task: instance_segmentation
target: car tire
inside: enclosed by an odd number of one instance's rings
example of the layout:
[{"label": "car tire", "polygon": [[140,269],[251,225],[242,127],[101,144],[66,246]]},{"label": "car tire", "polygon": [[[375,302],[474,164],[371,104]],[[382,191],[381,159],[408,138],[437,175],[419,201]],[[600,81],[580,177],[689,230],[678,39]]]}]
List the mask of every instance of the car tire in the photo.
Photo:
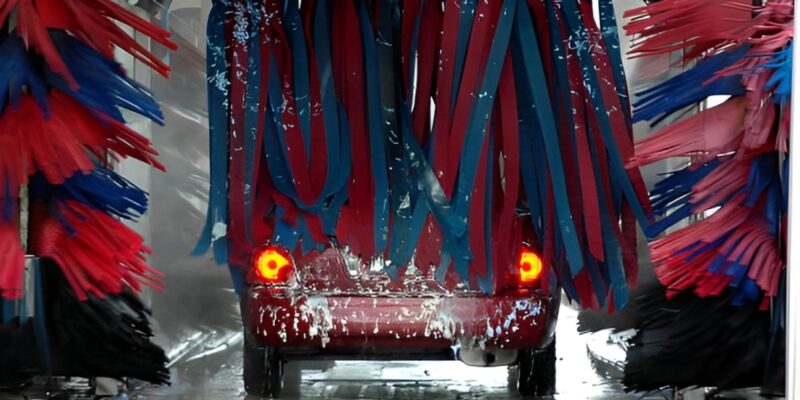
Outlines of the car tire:
[{"label": "car tire", "polygon": [[279,398],[283,385],[283,364],[278,355],[275,349],[262,347],[256,345],[245,341],[244,348],[244,364],[243,369],[245,392],[249,395],[268,398]]},{"label": "car tire", "polygon": [[551,343],[542,349],[528,349],[519,351],[517,371],[518,371],[517,384],[517,389],[519,393],[525,396],[534,396],[538,397],[555,395],[556,383],[556,346],[554,337]]}]

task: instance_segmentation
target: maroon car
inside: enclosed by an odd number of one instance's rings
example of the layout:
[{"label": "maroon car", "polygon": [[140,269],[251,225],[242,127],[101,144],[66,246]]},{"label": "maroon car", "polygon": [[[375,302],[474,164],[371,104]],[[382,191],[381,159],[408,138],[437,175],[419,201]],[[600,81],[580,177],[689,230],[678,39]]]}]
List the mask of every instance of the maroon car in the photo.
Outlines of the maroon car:
[{"label": "maroon car", "polygon": [[[436,268],[411,264],[401,269],[400,275],[392,278],[383,259],[364,260],[333,244],[322,251],[292,254],[279,247],[267,245],[254,253],[241,306],[245,329],[244,378],[247,393],[261,396],[278,396],[283,386],[283,364],[289,360],[337,359],[380,360],[461,360],[467,364],[477,366],[518,365],[512,370],[521,394],[544,395],[553,393],[555,384],[555,325],[559,307],[560,289],[533,244],[533,234],[528,217],[518,213],[514,228],[520,241],[513,264],[495,267],[493,290],[488,293],[467,287],[451,268],[437,279]],[[439,251],[438,243],[420,241],[416,251]]]}]

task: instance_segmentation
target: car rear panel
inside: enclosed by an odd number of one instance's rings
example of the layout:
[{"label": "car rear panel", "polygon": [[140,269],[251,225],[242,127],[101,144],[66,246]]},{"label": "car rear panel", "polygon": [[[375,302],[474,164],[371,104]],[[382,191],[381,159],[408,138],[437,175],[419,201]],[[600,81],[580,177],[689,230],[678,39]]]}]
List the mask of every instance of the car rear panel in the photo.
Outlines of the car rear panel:
[{"label": "car rear panel", "polygon": [[480,293],[476,290],[472,290],[458,278],[454,272],[450,271],[442,282],[436,280],[434,266],[420,267],[412,264],[406,268],[398,268],[394,277],[389,271],[392,267],[381,258],[366,260],[350,253],[345,249],[328,248],[322,252],[313,252],[307,255],[294,256],[295,270],[294,281],[290,283],[296,290],[307,294],[330,295],[342,295],[346,294],[371,296],[378,295],[424,296],[429,295]]},{"label": "car rear panel", "polygon": [[[506,256],[507,265],[494,265],[492,271],[491,291],[480,291],[474,281],[468,283],[450,266],[443,275],[439,265],[416,265],[413,259],[409,265],[396,267],[380,258],[366,260],[336,245],[333,239],[330,246],[323,250],[292,254],[293,269],[288,281],[278,285],[260,283],[251,276],[243,300],[243,315],[248,336],[267,346],[284,348],[351,349],[411,348],[418,349],[446,349],[455,345],[474,348],[499,347],[511,349],[536,348],[546,344],[552,337],[559,299],[557,288],[548,286],[547,282],[556,280],[546,274],[532,286],[519,286],[517,254]],[[521,214],[514,223],[515,248],[530,247],[533,242],[530,221]],[[416,251],[440,252],[440,243],[420,241]]]},{"label": "car rear panel", "polygon": [[463,347],[499,347],[512,349],[540,347],[552,337],[558,304],[557,298],[538,294],[521,296],[517,294],[489,296],[357,296],[339,295],[335,296],[301,295],[280,288],[261,286],[251,286],[244,300],[245,320],[249,335],[267,346],[278,347],[359,348],[403,347],[420,348],[446,348],[457,344]]},{"label": "car rear panel", "polygon": [[[348,247],[338,247],[332,239],[330,243],[323,251],[316,250],[306,253],[298,250],[292,255],[294,267],[291,280],[288,284],[294,291],[312,295],[386,295],[393,296],[490,295],[500,292],[506,288],[509,283],[513,283],[517,274],[516,253],[506,257],[505,265],[493,265],[490,291],[482,292],[477,286],[477,278],[474,274],[467,280],[457,274],[452,264],[447,267],[436,265],[422,265],[414,257],[408,265],[397,266],[382,257],[365,258],[349,251]],[[515,252],[524,245],[529,246],[534,242],[532,229],[529,218],[520,214],[515,220],[511,230],[514,244],[511,251]],[[441,240],[419,240],[416,249],[418,253],[441,253]],[[549,279],[545,278],[542,287],[546,292]]]}]

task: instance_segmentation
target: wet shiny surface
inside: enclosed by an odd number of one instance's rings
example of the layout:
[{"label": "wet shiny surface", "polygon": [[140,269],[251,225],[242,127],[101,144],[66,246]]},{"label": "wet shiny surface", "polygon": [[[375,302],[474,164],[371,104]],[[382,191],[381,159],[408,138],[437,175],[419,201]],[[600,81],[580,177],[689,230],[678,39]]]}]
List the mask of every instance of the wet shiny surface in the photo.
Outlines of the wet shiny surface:
[{"label": "wet shiny surface", "polygon": [[[313,399],[498,399],[521,398],[509,389],[508,367],[479,368],[469,367],[458,361],[406,362],[366,362],[349,361],[332,363],[290,363],[291,376],[287,380],[287,386],[296,388],[286,394],[286,398]],[[626,395],[619,384],[594,370],[587,354],[586,344],[587,336],[579,336],[575,329],[577,312],[565,306],[559,321],[557,349],[558,359],[558,394],[555,399],[639,399],[642,395]],[[236,347],[220,354],[216,361],[211,359],[184,365],[176,369],[173,386],[169,388],[152,388],[132,393],[134,398],[149,399],[204,399],[245,398],[241,385],[241,353]],[[299,366],[302,370],[298,388],[296,372]],[[663,395],[646,398],[663,399]],[[319,368],[331,367],[325,371]]]},{"label": "wet shiny surface", "polygon": [[[479,368],[467,366],[458,361],[406,362],[349,362],[335,362],[290,363],[286,384],[288,388],[285,398],[294,399],[509,399],[520,398],[509,386],[508,367]],[[187,338],[181,352],[173,354],[177,361],[173,368],[173,384],[169,387],[132,387],[127,398],[144,400],[235,399],[253,399],[244,395],[241,379],[242,368],[241,335],[232,327],[228,329],[209,330],[195,338]],[[626,394],[614,379],[603,375],[593,368],[585,346],[591,337],[579,335],[576,330],[577,311],[563,305],[557,333],[557,399],[660,399],[671,398],[665,394]],[[0,393],[0,399],[47,399],[45,384],[41,383],[16,393],[6,392]],[[85,381],[61,386],[62,399],[88,399]]]}]

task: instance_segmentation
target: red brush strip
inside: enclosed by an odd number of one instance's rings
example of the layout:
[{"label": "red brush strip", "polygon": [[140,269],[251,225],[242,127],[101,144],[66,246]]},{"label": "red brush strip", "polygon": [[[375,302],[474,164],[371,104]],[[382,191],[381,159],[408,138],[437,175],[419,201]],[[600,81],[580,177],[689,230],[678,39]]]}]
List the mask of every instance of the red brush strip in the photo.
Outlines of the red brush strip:
[{"label": "red brush strip", "polygon": [[737,228],[747,219],[752,210],[741,205],[745,195],[740,194],[729,201],[727,205],[708,218],[656,240],[651,243],[651,252],[653,263],[659,263],[669,259],[682,250],[697,243],[711,243],[718,239],[728,232]]},{"label": "red brush strip", "polygon": [[[613,223],[609,226],[621,249],[623,255],[627,255],[627,258],[623,258],[623,265],[625,272],[634,268],[638,268],[638,261],[635,256],[631,261],[631,253],[635,254],[635,250],[631,249],[626,240],[629,236],[629,232],[622,232],[623,225],[619,224],[620,216],[614,207],[613,194],[611,187],[611,179],[608,153],[603,151],[598,151],[597,154],[599,170],[599,180],[600,184],[595,186],[597,191],[595,200],[599,204],[600,196],[603,196],[606,207],[605,213]],[[590,99],[587,95],[585,107],[589,131],[595,146],[600,147],[604,142],[598,126],[598,122],[595,113],[588,112],[590,106]],[[626,281],[631,280],[626,274]],[[609,302],[614,300],[610,296]],[[636,265],[630,265],[632,261]]]},{"label": "red brush strip", "polygon": [[744,188],[747,184],[751,160],[733,159],[725,162],[716,168],[703,179],[693,186],[690,201],[694,206],[694,213],[701,213],[712,208],[717,206],[723,200]]},{"label": "red brush strip", "polygon": [[689,261],[685,255],[673,257],[658,265],[655,269],[656,275],[659,280],[667,289],[667,297],[671,298],[675,296],[679,293],[694,288],[695,293],[699,296],[704,297],[721,293],[730,282],[731,278],[721,273],[713,273],[709,271],[707,267],[714,259],[716,255],[712,252],[707,252]]},{"label": "red brush strip", "polygon": [[[401,27],[401,59],[404,94],[404,98],[409,98],[411,95],[410,91],[411,85],[409,84],[411,78],[410,73],[411,67],[414,63],[415,55],[411,54],[411,42],[413,35],[417,16],[419,16],[422,5],[421,0],[407,0],[402,3],[403,9]],[[425,64],[424,65],[429,66],[432,64]]]},{"label": "red brush strip", "polygon": [[[309,81],[310,89],[310,118],[311,142],[313,148],[327,148],[327,138],[323,115],[324,112],[337,112],[337,110],[323,110],[320,104],[322,104],[320,75],[317,63],[316,54],[310,41],[311,35],[306,35],[307,41],[309,67],[310,77]],[[315,193],[318,197],[324,188],[328,175],[334,171],[328,171],[328,155],[326,151],[312,151],[312,155],[310,159],[310,175],[312,187],[315,187]]]},{"label": "red brush strip", "polygon": [[453,114],[452,124],[447,135],[448,139],[446,161],[440,178],[445,194],[450,198],[453,193],[455,183],[458,176],[458,169],[461,159],[466,132],[471,119],[470,115],[473,106],[479,96],[495,95],[491,93],[479,93],[486,64],[494,33],[494,25],[496,25],[501,6],[501,2],[493,2],[491,6],[486,2],[478,2],[475,12],[474,20],[461,76]]},{"label": "red brush strip", "polygon": [[27,182],[28,176],[36,171],[42,171],[50,183],[59,184],[77,172],[89,173],[95,166],[90,154],[101,160],[110,149],[112,156],[135,158],[163,170],[163,166],[154,158],[157,154],[148,140],[126,126],[110,118],[98,114],[94,115],[69,96],[54,90],[49,98],[50,114],[47,119],[33,99],[27,95],[22,98],[18,107],[8,107],[0,117],[0,167],[0,184],[15,189]]},{"label": "red brush strip", "polygon": [[[499,168],[502,163],[505,182],[503,186],[497,183],[502,179],[498,173],[494,185],[498,194],[494,203],[497,208],[499,204],[498,221],[497,226],[494,230],[496,268],[501,268],[512,263],[514,254],[510,239],[511,231],[516,213],[516,208],[520,192],[520,157],[519,153],[520,143],[517,103],[515,84],[510,55],[508,55],[504,64],[499,83],[499,92],[504,94],[498,98],[497,109],[499,122],[497,138],[502,151],[499,162],[494,163]],[[498,200],[502,198],[502,203]]]},{"label": "red brush strip", "polygon": [[12,11],[17,10],[16,32],[25,40],[26,44],[40,53],[53,71],[65,78],[73,89],[77,89],[77,84],[55,48],[47,29],[66,30],[110,59],[114,59],[113,53],[115,48],[123,49],[165,77],[170,70],[169,66],[157,58],[116,24],[121,23],[128,26],[170,49],[176,49],[176,45],[168,40],[170,33],[140,18],[123,7],[110,0],[5,0],[0,3],[0,24],[6,23]]},{"label": "red brush strip", "polygon": [[23,282],[24,268],[24,253],[20,242],[18,230],[15,223],[4,222],[0,224],[0,297],[12,300],[20,299],[24,292]]},{"label": "red brush strip", "polygon": [[[303,202],[307,204],[313,204],[319,192],[318,188],[313,187],[312,180],[309,169],[309,155],[305,153],[306,144],[300,126],[299,118],[296,112],[297,108],[292,85],[286,84],[282,87],[284,104],[280,109],[280,115],[276,115],[282,122],[289,164],[297,193]],[[269,72],[279,74],[282,82],[294,82],[293,67],[289,43],[279,18],[271,18],[269,35],[273,38],[271,42],[271,51],[275,58],[277,70]],[[279,12],[280,5],[271,1],[267,9],[268,13]],[[242,70],[247,70],[243,67],[236,67]]]},{"label": "red brush strip", "polygon": [[146,264],[146,258],[150,251],[143,243],[142,237],[119,221],[99,211],[77,202],[53,203],[55,215],[68,226],[68,231],[59,221],[52,217],[42,220],[37,229],[31,232],[31,248],[35,254],[55,261],[63,272],[71,286],[80,300],[87,300],[89,294],[102,298],[108,294],[121,293],[127,286],[138,292],[144,285],[159,290],[164,289],[160,279],[163,275]]},{"label": "red brush strip", "polygon": [[[486,188],[487,166],[487,160],[489,153],[494,150],[488,148],[488,134],[484,139],[482,146],[482,150],[478,165],[475,184],[471,196],[471,200],[469,204],[468,230],[469,240],[469,244],[472,254],[469,271],[470,279],[470,283],[474,285],[477,281],[475,280],[477,276],[486,276],[487,269],[485,225],[492,222],[485,218]],[[491,129],[492,122],[490,118],[489,125],[486,129]]]},{"label": "red brush strip", "polygon": [[739,144],[743,127],[745,102],[743,97],[735,97],[718,106],[705,110],[686,119],[668,126],[640,141],[636,145],[636,155],[628,166],[641,166],[671,157],[680,156],[711,156],[736,150]]},{"label": "red brush strip", "polygon": [[741,150],[757,150],[772,140],[775,140],[775,134],[774,123],[777,117],[777,111],[772,102],[772,94],[766,89],[766,85],[771,76],[771,70],[765,69],[756,69],[743,75],[742,82],[747,89],[743,129],[744,129],[741,146]]},{"label": "red brush strip", "polygon": [[438,70],[436,60],[436,55],[441,50],[440,46],[439,33],[442,27],[442,11],[440,7],[436,7],[437,3],[428,0],[423,6],[419,36],[418,63],[416,90],[413,106],[413,132],[420,145],[426,145],[430,134],[431,100],[433,95],[434,83]]},{"label": "red brush strip", "polygon": [[[587,97],[583,86],[577,77],[581,76],[577,57],[568,57],[567,60],[570,76],[574,78],[569,80],[570,90],[570,100],[575,113],[572,117],[572,121],[575,131],[575,145],[577,160],[577,175],[580,178],[567,180],[580,183],[579,197],[582,207],[574,207],[575,211],[582,208],[586,223],[584,225],[588,248],[593,257],[599,261],[603,261],[605,257],[602,232],[600,224],[600,209],[598,199],[598,189],[604,189],[596,187],[596,179],[588,138],[589,133],[585,121],[586,110],[583,103]],[[562,149],[567,150],[571,148],[571,144],[562,145]],[[565,159],[575,158],[568,152],[564,155]]]},{"label": "red brush strip", "polygon": [[[42,55],[47,62],[52,71],[64,77],[73,90],[78,88],[77,82],[75,81],[51,40],[47,30],[48,26],[45,21],[41,20],[33,1],[27,0],[20,0],[17,5],[17,13],[18,17],[17,26],[17,32],[24,40],[27,46],[32,47]],[[64,6],[54,6],[60,8]]]},{"label": "red brush strip", "polygon": [[346,111],[350,127],[353,169],[351,179],[348,185],[349,201],[342,209],[336,235],[350,245],[353,252],[362,256],[369,257],[374,254],[374,204],[375,194],[369,145],[370,141],[366,115],[364,65],[358,16],[352,2],[338,1],[333,3],[332,34],[332,56],[337,92]]},{"label": "red brush strip", "polygon": [[229,13],[225,25],[226,42],[230,44],[226,48],[226,54],[230,68],[229,76],[230,86],[230,102],[229,109],[230,117],[228,126],[229,166],[229,205],[227,233],[230,240],[230,253],[231,261],[248,257],[247,251],[248,247],[245,232],[246,220],[245,201],[246,185],[250,182],[245,182],[245,161],[247,156],[245,146],[245,137],[248,133],[245,129],[245,115],[247,83],[249,64],[248,47],[246,41],[234,39],[233,31],[248,28],[235,26],[241,21],[245,21],[249,18],[246,14],[246,7],[233,7],[233,12]]},{"label": "red brush strip", "polygon": [[0,159],[0,186],[12,188],[13,193],[22,184],[27,183],[28,176],[38,170],[42,171],[51,183],[63,183],[64,179],[79,171],[87,173],[94,168],[94,164],[85,151],[84,146],[99,147],[103,141],[102,136],[89,134],[79,136],[74,133],[75,128],[72,123],[76,116],[70,115],[58,102],[51,102],[51,117],[47,121],[32,97],[25,96],[21,99],[19,107],[8,107],[0,118],[0,152],[4,153]]},{"label": "red brush strip", "polygon": [[433,146],[433,156],[432,165],[437,176],[441,181],[448,164],[448,156],[449,148],[448,141],[451,124],[453,108],[451,97],[454,82],[456,53],[460,16],[460,4],[456,1],[447,1],[444,6],[439,54],[437,65],[435,100]]},{"label": "red brush strip", "polygon": [[37,10],[42,17],[42,23],[47,27],[51,27],[51,23],[57,28],[66,30],[110,59],[114,58],[114,49],[119,48],[127,52],[160,74],[166,77],[171,69],[167,64],[160,60],[121,28],[118,23],[127,25],[158,43],[173,50],[178,47],[168,39],[172,34],[144,20],[111,0],[36,0]]},{"label": "red brush strip", "polygon": [[[574,121],[577,115],[565,102],[569,101],[566,93],[559,96],[550,96],[556,99],[561,98],[562,101],[553,101],[553,110],[559,133],[557,137],[561,156],[563,173],[568,177],[579,177],[580,172],[576,149],[576,145],[579,121]],[[581,247],[585,247],[586,239],[582,234],[585,230],[584,226],[590,222],[584,220],[584,210],[581,203],[582,191],[582,179],[565,179],[567,199],[572,219]],[[568,68],[574,67],[579,69],[577,57],[568,57],[567,62],[572,64]],[[570,90],[571,98],[575,99],[575,95],[582,92],[575,93]],[[570,124],[574,127],[575,132],[573,136],[570,131]],[[572,84],[575,84],[576,79],[572,79]],[[594,181],[590,182],[594,187]]]},{"label": "red brush strip", "polygon": [[[591,105],[595,108],[595,113],[606,113],[609,118],[616,147],[622,160],[630,160],[634,155],[634,148],[632,128],[626,121],[619,95],[616,88],[614,74],[609,63],[608,52],[592,14],[591,2],[579,2],[580,10],[589,35],[590,43],[594,44],[591,48],[591,55],[597,72],[600,92],[602,96],[605,109],[598,109],[596,104]],[[647,189],[640,171],[636,168],[627,168],[627,173],[639,202],[647,212],[651,209]],[[618,85],[624,87],[624,82]]]},{"label": "red brush strip", "polygon": [[[543,217],[544,221],[543,256],[543,265],[557,265],[556,262],[562,260],[556,260],[555,253],[555,208],[555,202],[553,192],[551,175],[548,168],[546,176],[546,197],[545,212]],[[549,274],[543,274],[546,276]]]},{"label": "red brush strip", "polygon": [[624,16],[632,20],[624,27],[628,35],[637,37],[629,54],[634,57],[668,53],[679,49],[692,48],[685,55],[685,61],[699,57],[709,51],[715,51],[733,42],[739,42],[749,37],[751,33],[753,7],[751,0],[704,1],[690,0],[663,0],[661,1],[627,11]]},{"label": "red brush strip", "polygon": [[428,216],[419,239],[419,243],[427,243],[417,248],[414,257],[414,263],[421,271],[424,274],[430,273],[432,275],[441,262],[441,251],[443,240],[441,229],[434,219],[432,215]]}]

